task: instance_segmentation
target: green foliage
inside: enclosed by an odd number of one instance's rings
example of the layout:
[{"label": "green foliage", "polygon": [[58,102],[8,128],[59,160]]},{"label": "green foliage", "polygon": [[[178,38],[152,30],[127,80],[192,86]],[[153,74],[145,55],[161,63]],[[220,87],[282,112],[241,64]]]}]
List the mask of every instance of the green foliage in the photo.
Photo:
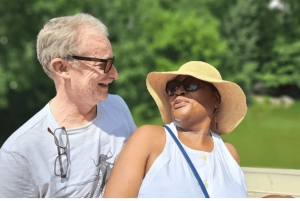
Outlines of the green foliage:
[{"label": "green foliage", "polygon": [[[289,91],[296,98],[300,98],[300,85],[299,72],[300,67],[299,46],[300,1],[281,0],[285,5],[284,9],[268,9],[269,0],[203,0],[199,1],[191,0],[145,0],[141,1],[131,0],[92,0],[80,1],[54,0],[50,1],[40,0],[0,0],[0,116],[1,136],[0,145],[13,132],[44,106],[56,94],[52,80],[47,77],[37,60],[35,47],[36,37],[43,24],[51,18],[83,12],[89,13],[100,19],[107,25],[116,60],[116,66],[120,78],[110,86],[110,93],[120,94],[127,103],[138,126],[148,123],[162,124],[158,109],[146,88],[145,81],[147,74],[152,71],[159,71],[176,70],[184,63],[193,60],[201,60],[209,63],[218,68],[224,79],[236,82],[240,85],[249,97],[254,92],[254,87],[257,82],[263,82],[265,87],[271,87],[274,93],[280,95],[289,92],[281,89],[290,86]],[[260,109],[252,109],[248,115],[256,114]],[[246,129],[253,130],[253,120]]]},{"label": "green foliage", "polygon": [[146,29],[152,30],[158,26],[159,28],[153,36],[150,46],[157,53],[156,66],[156,71],[176,70],[183,64],[191,60],[200,60],[208,62],[218,67],[220,61],[219,56],[225,51],[226,45],[225,41],[221,39],[218,30],[219,23],[215,18],[208,14],[202,17],[197,17],[196,12],[192,11],[188,13],[165,11],[163,15],[157,15],[153,18]]},{"label": "green foliage", "polygon": [[[193,9],[194,1],[181,1],[177,4],[169,4],[169,0],[159,1],[146,0],[142,1],[135,1],[131,0],[125,1],[115,0],[108,4],[104,1],[101,6],[97,7],[93,6],[95,1],[89,1],[91,4],[85,4],[83,10],[88,12],[102,19],[109,29],[110,37],[117,60],[116,64],[119,74],[119,78],[111,90],[112,93],[116,93],[120,95],[125,99],[132,111],[138,118],[144,122],[150,121],[157,116],[158,112],[156,105],[150,96],[146,88],[145,81],[147,74],[151,71],[176,70],[184,63],[191,60],[203,60],[214,64],[218,64],[220,54],[225,51],[226,43],[222,40],[218,31],[219,22],[203,8],[204,2],[196,5],[203,9]],[[178,9],[179,4],[181,6],[190,6],[191,12]],[[115,17],[115,13],[118,13],[118,18]]]},{"label": "green foliage", "polygon": [[[299,82],[300,66],[300,60],[299,53],[300,55],[299,29],[298,25],[300,21],[296,16],[300,11],[300,3],[293,1],[281,1],[284,5],[283,9],[275,9],[268,12],[273,12],[273,19],[272,23],[266,22],[264,27],[274,27],[268,32],[264,32],[265,37],[261,39],[261,43],[267,43],[269,44],[271,40],[273,45],[269,45],[268,48],[260,49],[262,50],[259,58],[260,62],[259,74],[256,75],[256,79],[261,81],[265,83],[266,87],[270,87],[280,89],[281,86],[295,86],[300,88]],[[296,94],[296,93],[284,91],[284,93]],[[294,96],[295,98],[299,98],[300,94]]]},{"label": "green foliage", "polygon": [[[221,16],[221,25],[220,30],[227,43],[227,50],[222,56],[222,64],[219,69],[224,78],[237,83],[242,87],[247,95],[251,93],[255,75],[258,65],[258,61],[256,60],[257,50],[257,42],[259,38],[259,32],[258,28],[259,24],[259,19],[256,17],[259,12],[261,12],[258,5],[255,0],[250,0],[248,1],[231,1],[231,5],[225,13]],[[219,13],[221,11],[218,9]]]},{"label": "green foliage", "polygon": [[6,76],[7,76],[2,66],[0,66],[0,108],[6,108],[8,105],[8,101],[5,96],[6,92],[7,94],[7,90],[6,83],[7,83],[6,78],[7,80]]},{"label": "green foliage", "polygon": [[266,63],[263,67],[264,73],[257,75],[257,78],[265,82],[267,87],[278,87],[282,85],[297,85],[300,89],[300,78],[299,80],[300,74],[300,40],[294,42],[290,44],[286,42],[285,38],[278,37],[275,45],[274,50],[275,55],[277,55],[277,59]]}]

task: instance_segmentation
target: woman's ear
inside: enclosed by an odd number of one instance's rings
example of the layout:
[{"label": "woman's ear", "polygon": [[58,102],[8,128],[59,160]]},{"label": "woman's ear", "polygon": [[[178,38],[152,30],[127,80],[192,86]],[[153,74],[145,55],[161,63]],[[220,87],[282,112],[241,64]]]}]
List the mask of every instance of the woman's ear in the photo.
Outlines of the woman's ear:
[{"label": "woman's ear", "polygon": [[221,101],[221,96],[219,92],[217,91],[214,92],[214,93],[216,100],[216,106],[218,107],[220,105]]},{"label": "woman's ear", "polygon": [[50,64],[52,70],[54,74],[58,75],[59,76],[68,76],[69,74],[69,67],[68,63],[64,60],[60,58],[56,58],[52,60]]}]

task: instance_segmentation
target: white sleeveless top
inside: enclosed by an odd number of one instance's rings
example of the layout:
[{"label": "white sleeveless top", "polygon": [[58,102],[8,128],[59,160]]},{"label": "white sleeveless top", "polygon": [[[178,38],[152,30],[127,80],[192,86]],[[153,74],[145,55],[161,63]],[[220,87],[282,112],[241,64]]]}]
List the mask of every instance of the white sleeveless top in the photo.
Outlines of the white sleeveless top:
[{"label": "white sleeveless top", "polygon": [[[157,158],[146,175],[143,181],[139,191],[138,197],[145,198],[198,198],[205,197],[199,184],[187,162],[177,145],[166,129],[166,143],[162,153]],[[247,190],[244,175],[240,167],[228,150],[220,136],[212,132],[212,136],[214,144],[214,149],[210,152],[194,150],[181,143],[194,165],[206,188],[208,193],[211,198],[232,198],[234,197],[247,198]],[[174,122],[168,125],[178,139],[178,135]]]}]

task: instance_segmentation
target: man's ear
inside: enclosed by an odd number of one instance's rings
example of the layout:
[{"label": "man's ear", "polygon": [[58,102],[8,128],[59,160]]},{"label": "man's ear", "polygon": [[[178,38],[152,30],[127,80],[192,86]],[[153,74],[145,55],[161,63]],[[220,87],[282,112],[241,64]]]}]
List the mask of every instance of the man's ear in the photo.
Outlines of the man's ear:
[{"label": "man's ear", "polygon": [[68,76],[69,74],[69,67],[68,63],[64,60],[60,58],[56,58],[51,61],[50,65],[52,69],[53,73],[59,76]]}]

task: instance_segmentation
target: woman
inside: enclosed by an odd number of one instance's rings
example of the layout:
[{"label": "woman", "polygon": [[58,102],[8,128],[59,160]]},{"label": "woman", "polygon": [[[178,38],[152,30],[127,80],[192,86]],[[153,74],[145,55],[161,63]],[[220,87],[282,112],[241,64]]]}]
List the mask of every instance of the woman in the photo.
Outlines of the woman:
[{"label": "woman", "polygon": [[[247,197],[247,192],[244,175],[240,167],[238,154],[233,145],[222,141],[219,135],[231,132],[243,119],[247,110],[245,94],[237,84],[222,79],[218,71],[212,65],[199,61],[191,61],[180,67],[178,71],[166,72],[151,72],[147,77],[147,88],[157,104],[163,120],[180,142],[178,147],[168,129],[157,125],[144,125],[137,129],[125,145],[114,166],[105,191],[104,197],[204,197]],[[191,161],[200,177],[198,180],[187,160],[179,147],[181,144]]]}]

